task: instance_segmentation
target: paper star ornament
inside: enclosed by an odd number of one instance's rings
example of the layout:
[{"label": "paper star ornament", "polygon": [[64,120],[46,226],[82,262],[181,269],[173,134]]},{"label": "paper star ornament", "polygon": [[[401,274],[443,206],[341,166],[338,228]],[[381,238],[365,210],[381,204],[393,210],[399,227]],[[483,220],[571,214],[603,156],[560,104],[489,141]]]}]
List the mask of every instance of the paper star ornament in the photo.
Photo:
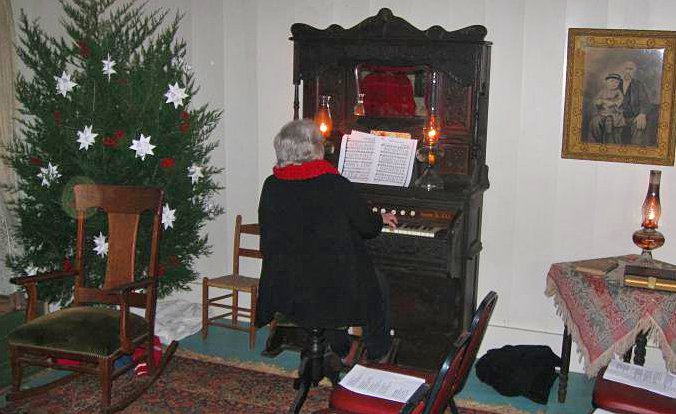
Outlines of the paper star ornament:
[{"label": "paper star ornament", "polygon": [[50,163],[48,163],[48,167],[44,167],[40,168],[40,172],[36,176],[42,180],[41,185],[48,187],[52,184],[51,183],[57,180],[62,175],[58,171],[58,165],[53,165]]},{"label": "paper star ornament", "polygon": [[136,157],[140,157],[144,162],[146,155],[154,155],[153,149],[157,146],[150,144],[151,136],[145,137],[142,133],[138,140],[132,140],[132,144],[129,148],[136,151]]},{"label": "paper star ornament", "polygon": [[161,221],[164,226],[165,230],[169,228],[169,227],[173,227],[173,223],[175,220],[175,209],[170,209],[167,203],[163,208],[162,215],[162,219]]},{"label": "paper star ornament", "polygon": [[61,77],[53,76],[57,83],[56,88],[57,94],[61,94],[62,96],[66,97],[68,92],[72,91],[75,86],[78,84],[70,80],[70,75],[64,70]]},{"label": "paper star ornament", "polygon": [[39,268],[33,265],[30,265],[24,269],[25,272],[27,276],[34,276],[38,273],[39,269]]},{"label": "paper star ornament", "polygon": [[109,248],[108,242],[106,242],[106,237],[100,232],[98,236],[94,237],[94,242],[95,246],[93,250],[97,253],[96,254],[102,257],[106,256],[108,251],[108,246]]},{"label": "paper star ornament", "polygon": [[110,55],[111,54],[107,54],[107,59],[100,61],[104,64],[102,70],[103,74],[108,76],[108,81],[110,81],[110,76],[113,74],[117,73],[116,71],[113,67],[116,63],[115,61],[111,60]]},{"label": "paper star ornament", "polygon": [[84,149],[85,151],[89,149],[89,147],[93,145],[95,141],[95,137],[99,135],[92,132],[93,125],[89,125],[91,126],[85,127],[83,131],[78,131],[77,133],[78,137],[77,142],[80,143],[80,150]]},{"label": "paper star ornament", "polygon": [[168,85],[168,90],[164,96],[167,97],[166,103],[173,103],[175,108],[177,108],[183,104],[183,100],[189,96],[185,92],[185,88],[180,88],[177,82],[173,85]]},{"label": "paper star ornament", "polygon": [[195,164],[191,165],[193,166],[188,167],[188,175],[191,179],[192,184],[194,184],[198,182],[199,178],[204,177],[203,173],[202,172],[202,167],[199,166]]}]

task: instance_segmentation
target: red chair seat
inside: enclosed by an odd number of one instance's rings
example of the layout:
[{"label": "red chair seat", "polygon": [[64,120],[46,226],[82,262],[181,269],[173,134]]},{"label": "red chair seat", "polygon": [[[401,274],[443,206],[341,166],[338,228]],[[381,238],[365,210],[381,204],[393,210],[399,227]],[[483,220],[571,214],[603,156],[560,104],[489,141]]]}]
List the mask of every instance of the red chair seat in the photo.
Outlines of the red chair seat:
[{"label": "red chair seat", "polygon": [[671,414],[676,413],[676,399],[671,398],[664,396],[639,388],[604,379],[603,376],[605,369],[604,367],[597,376],[593,394],[593,406],[611,411],[618,414]]},{"label": "red chair seat", "polygon": [[[338,414],[347,413],[376,414],[399,413],[404,405],[404,403],[373,397],[351,391],[339,385],[332,392],[330,398],[330,406],[331,408],[315,412],[315,414]],[[419,377],[424,379],[427,385],[431,386],[434,382],[436,373],[431,373],[421,376],[420,371],[408,369],[391,364],[372,364],[373,368]],[[413,413],[421,412],[424,407],[423,400]]]},{"label": "red chair seat", "polygon": [[460,414],[453,397],[462,389],[472,366],[497,300],[497,293],[489,292],[475,312],[472,322],[468,331],[462,333],[454,342],[438,373],[408,369],[390,364],[371,364],[372,367],[383,371],[399,373],[413,376],[424,379],[429,388],[420,402],[415,399],[408,404],[405,404],[353,392],[339,385],[332,392],[330,397],[329,408],[314,413],[324,414],[377,414],[398,413],[402,411],[414,414],[442,414],[448,406],[452,414]]}]

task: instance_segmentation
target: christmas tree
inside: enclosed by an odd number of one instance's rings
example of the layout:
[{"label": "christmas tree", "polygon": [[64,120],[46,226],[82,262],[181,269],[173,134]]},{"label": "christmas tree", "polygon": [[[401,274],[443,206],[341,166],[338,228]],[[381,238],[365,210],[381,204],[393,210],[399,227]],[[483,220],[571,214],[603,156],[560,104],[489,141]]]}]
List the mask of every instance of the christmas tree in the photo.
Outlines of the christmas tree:
[{"label": "christmas tree", "polygon": [[[18,75],[16,93],[21,106],[18,130],[4,156],[17,173],[17,202],[10,207],[19,219],[14,238],[23,248],[23,253],[7,258],[8,266],[17,274],[34,274],[38,272],[73,268],[75,237],[75,220],[71,210],[72,186],[78,183],[157,186],[165,189],[165,203],[162,216],[163,230],[160,249],[160,296],[185,287],[198,276],[193,268],[196,257],[210,253],[207,237],[199,234],[207,221],[222,213],[222,209],[209,201],[220,188],[212,178],[222,170],[209,165],[209,156],[216,145],[208,140],[222,114],[205,106],[191,109],[190,103],[197,90],[191,68],[185,63],[186,43],[176,38],[181,16],[166,20],[168,10],[147,11],[144,6],[129,1],[115,6],[116,0],[60,0],[66,17],[62,22],[69,38],[56,38],[42,31],[38,21],[30,22],[22,10],[19,25],[18,55],[33,77]],[[100,213],[87,222],[87,266],[88,273],[100,281],[104,272],[107,249],[105,219]],[[57,282],[39,288],[44,300],[67,302],[71,295],[70,285]],[[147,234],[140,234],[138,243],[139,249],[148,249]],[[144,263],[139,263],[139,273],[143,272]]]}]

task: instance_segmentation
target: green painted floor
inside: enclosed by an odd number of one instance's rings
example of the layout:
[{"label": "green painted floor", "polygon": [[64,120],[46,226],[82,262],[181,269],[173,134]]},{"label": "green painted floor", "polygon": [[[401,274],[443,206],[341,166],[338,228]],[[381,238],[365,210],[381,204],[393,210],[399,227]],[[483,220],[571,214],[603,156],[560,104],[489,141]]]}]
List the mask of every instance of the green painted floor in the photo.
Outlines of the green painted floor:
[{"label": "green painted floor", "polygon": [[[584,414],[592,412],[591,397],[593,386],[593,380],[588,380],[584,375],[572,373],[569,379],[567,400],[565,404],[558,404],[556,396],[558,383],[556,381],[549,396],[549,405],[541,405],[522,397],[506,397],[499,394],[489,386],[481,382],[472,371],[463,390],[457,398],[461,400],[470,400],[480,403],[495,405],[509,405],[515,408],[531,413],[564,414]],[[267,328],[262,328],[257,334],[255,349],[250,352],[248,344],[248,334],[241,331],[212,327],[207,339],[203,340],[199,332],[180,341],[179,348],[202,354],[243,361],[264,363],[291,371],[297,368],[300,356],[296,352],[286,351],[274,358],[265,357],[260,354],[264,347],[268,332]],[[0,339],[0,389],[6,387],[10,381],[5,338],[11,327],[20,322],[22,315],[12,314],[0,318],[0,331],[2,335]],[[4,396],[0,396],[0,409],[5,406]]]}]

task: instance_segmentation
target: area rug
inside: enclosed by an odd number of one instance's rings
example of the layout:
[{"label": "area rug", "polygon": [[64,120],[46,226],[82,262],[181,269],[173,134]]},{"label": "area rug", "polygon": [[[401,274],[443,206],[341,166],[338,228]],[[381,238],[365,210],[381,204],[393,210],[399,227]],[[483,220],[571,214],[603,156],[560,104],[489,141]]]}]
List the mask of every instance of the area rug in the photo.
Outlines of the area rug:
[{"label": "area rug", "polygon": [[[190,358],[183,354],[172,359],[163,374],[147,392],[125,409],[122,413],[210,413],[249,414],[286,413],[295,395],[290,374],[282,372],[276,373],[265,372],[261,367],[244,367],[243,363],[232,364],[227,361],[209,358],[209,360]],[[0,409],[2,413],[50,414],[55,413],[74,413],[79,414],[100,412],[98,381],[91,376],[82,376],[66,385],[30,399],[11,403]],[[320,386],[311,390],[303,408],[304,414],[327,406],[330,387]],[[517,413],[506,407],[487,407],[483,406],[467,407],[471,402],[458,401],[462,414]],[[143,379],[130,376],[115,380],[113,395],[124,395],[142,383]]]}]

